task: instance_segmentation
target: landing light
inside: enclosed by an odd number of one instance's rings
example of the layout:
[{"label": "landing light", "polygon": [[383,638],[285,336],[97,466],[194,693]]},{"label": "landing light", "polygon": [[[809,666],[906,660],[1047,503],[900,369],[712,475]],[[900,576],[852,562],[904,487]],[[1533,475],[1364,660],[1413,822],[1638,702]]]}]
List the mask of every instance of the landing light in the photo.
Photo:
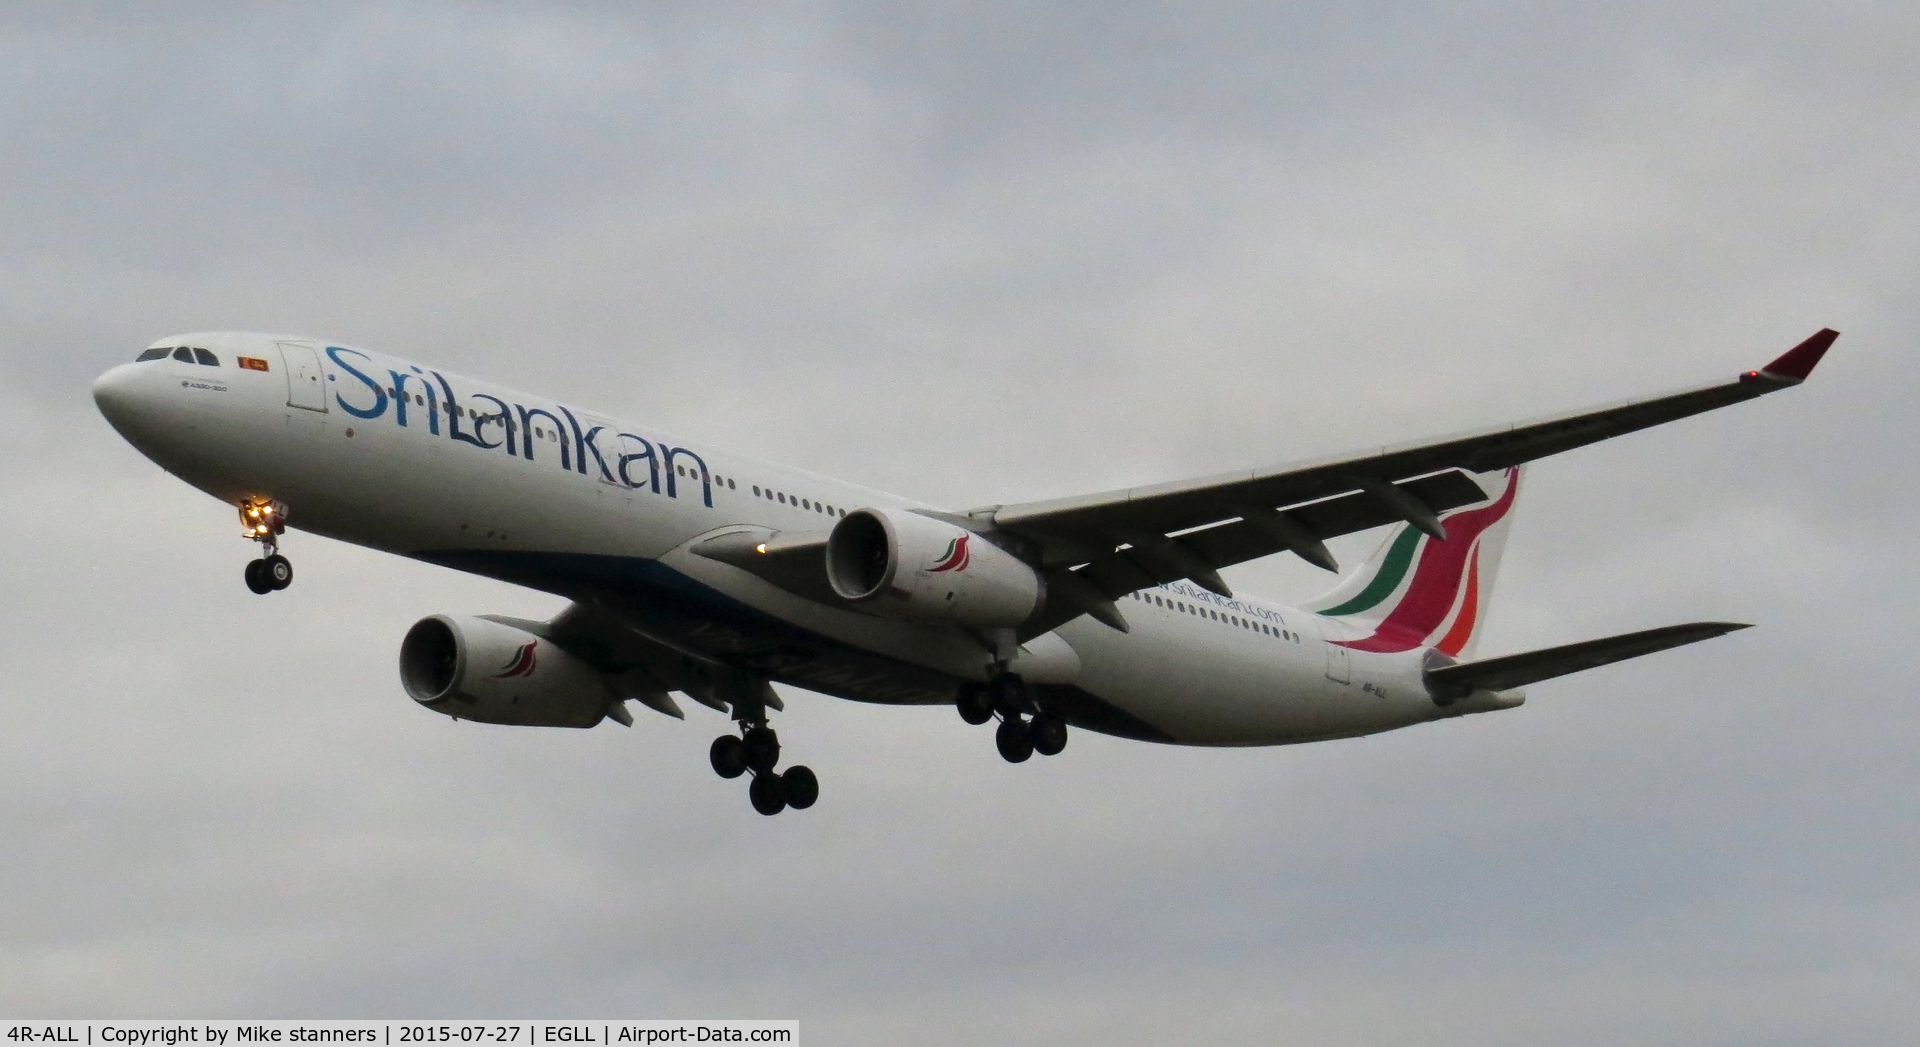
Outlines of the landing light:
[{"label": "landing light", "polygon": [[767,550],[766,543],[761,543],[755,546],[756,552],[764,555]]}]

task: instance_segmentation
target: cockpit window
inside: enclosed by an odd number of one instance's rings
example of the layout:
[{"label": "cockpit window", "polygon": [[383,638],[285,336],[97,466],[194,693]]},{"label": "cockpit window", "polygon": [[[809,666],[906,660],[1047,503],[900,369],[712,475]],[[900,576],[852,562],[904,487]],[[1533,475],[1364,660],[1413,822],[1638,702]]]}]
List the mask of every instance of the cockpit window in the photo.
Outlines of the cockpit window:
[{"label": "cockpit window", "polygon": [[176,360],[187,363],[194,363],[192,353],[188,347],[183,346],[174,349],[171,355]]},{"label": "cockpit window", "polygon": [[194,356],[199,364],[218,367],[220,365],[217,357],[213,353],[206,349],[197,347],[192,350]]},{"label": "cockpit window", "polygon": [[167,347],[148,348],[137,357],[136,362],[144,362],[166,358],[172,350]]}]

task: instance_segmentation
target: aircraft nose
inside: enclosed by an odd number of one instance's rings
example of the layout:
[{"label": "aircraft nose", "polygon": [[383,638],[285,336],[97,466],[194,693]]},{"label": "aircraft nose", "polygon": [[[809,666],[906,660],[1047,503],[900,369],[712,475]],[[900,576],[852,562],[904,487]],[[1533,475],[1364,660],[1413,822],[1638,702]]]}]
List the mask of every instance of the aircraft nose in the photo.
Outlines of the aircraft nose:
[{"label": "aircraft nose", "polygon": [[92,394],[97,407],[108,420],[116,423],[129,413],[133,396],[128,365],[120,365],[100,375],[92,384]]},{"label": "aircraft nose", "polygon": [[138,365],[124,363],[99,376],[92,385],[92,394],[98,409],[114,428],[130,439],[138,428],[143,412],[142,407],[151,397],[151,390],[144,388],[149,384]]}]

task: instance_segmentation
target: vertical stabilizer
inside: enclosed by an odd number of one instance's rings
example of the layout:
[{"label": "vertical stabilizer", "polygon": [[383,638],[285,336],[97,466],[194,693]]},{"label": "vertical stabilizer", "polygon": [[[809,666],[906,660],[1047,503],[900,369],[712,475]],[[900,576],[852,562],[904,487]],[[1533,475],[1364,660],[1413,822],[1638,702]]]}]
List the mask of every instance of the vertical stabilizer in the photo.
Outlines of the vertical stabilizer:
[{"label": "vertical stabilizer", "polygon": [[1410,523],[1399,525],[1358,569],[1323,597],[1305,604],[1303,608],[1347,626],[1339,632],[1353,638],[1332,642],[1360,651],[1395,652],[1432,647],[1453,658],[1470,657],[1481,632],[1516,498],[1521,469],[1515,468],[1474,477],[1490,498],[1443,514],[1441,521],[1448,536],[1444,542],[1431,537]]}]

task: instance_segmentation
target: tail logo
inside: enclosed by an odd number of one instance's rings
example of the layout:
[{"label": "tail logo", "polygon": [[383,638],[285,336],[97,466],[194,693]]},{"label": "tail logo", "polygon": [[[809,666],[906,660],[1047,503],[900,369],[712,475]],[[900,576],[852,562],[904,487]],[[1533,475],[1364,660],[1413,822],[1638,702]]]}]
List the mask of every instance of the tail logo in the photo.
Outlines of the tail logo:
[{"label": "tail logo", "polygon": [[928,568],[928,573],[958,572],[966,570],[970,563],[970,554],[967,547],[972,535],[962,535],[952,540],[944,552],[940,555],[936,564]]},{"label": "tail logo", "polygon": [[518,678],[531,676],[537,665],[537,640],[523,645],[502,669],[503,670],[493,675],[495,679]]},{"label": "tail logo", "polygon": [[1494,503],[1446,518],[1447,541],[1424,540],[1421,533],[1409,525],[1394,541],[1377,575],[1354,597],[1321,613],[1328,617],[1358,614],[1378,606],[1400,588],[1410,569],[1413,575],[1398,603],[1380,620],[1372,634],[1359,640],[1333,641],[1340,646],[1367,652],[1390,653],[1412,650],[1427,642],[1452,615],[1452,624],[1433,646],[1452,656],[1465,647],[1477,623],[1480,594],[1479,537],[1509,513],[1517,493],[1517,470],[1509,470],[1506,490]]}]

